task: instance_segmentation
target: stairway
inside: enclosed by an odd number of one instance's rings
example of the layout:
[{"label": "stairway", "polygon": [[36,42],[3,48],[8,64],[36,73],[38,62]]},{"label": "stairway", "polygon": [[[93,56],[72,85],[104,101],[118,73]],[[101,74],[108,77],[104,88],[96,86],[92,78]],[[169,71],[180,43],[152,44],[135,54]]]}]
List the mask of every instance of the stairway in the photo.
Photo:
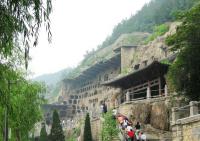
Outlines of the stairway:
[{"label": "stairway", "polygon": [[115,138],[114,137],[112,141],[121,141],[119,137],[117,135]]}]

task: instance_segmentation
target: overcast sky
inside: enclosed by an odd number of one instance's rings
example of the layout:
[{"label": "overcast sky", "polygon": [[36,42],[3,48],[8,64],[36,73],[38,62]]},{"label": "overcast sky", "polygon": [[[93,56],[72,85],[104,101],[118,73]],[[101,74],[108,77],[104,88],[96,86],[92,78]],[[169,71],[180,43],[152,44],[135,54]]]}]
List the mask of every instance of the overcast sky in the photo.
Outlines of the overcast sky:
[{"label": "overcast sky", "polygon": [[151,0],[53,0],[53,12],[51,16],[51,25],[52,29],[53,39],[51,44],[48,43],[47,38],[45,31],[41,30],[39,44],[37,47],[32,49],[30,54],[33,60],[29,64],[29,68],[35,77],[36,76],[48,73],[52,73],[68,67],[74,67],[78,65],[83,58],[83,56],[87,50],[92,50],[90,49],[95,48],[104,41],[106,37],[112,33],[112,29],[123,19],[128,18],[142,8],[144,4]]}]

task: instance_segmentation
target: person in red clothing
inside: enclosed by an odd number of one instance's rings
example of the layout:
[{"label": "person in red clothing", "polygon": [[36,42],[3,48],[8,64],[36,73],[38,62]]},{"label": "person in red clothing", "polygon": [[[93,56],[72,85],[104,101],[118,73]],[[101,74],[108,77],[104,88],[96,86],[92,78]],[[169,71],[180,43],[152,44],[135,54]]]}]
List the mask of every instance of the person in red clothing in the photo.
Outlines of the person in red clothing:
[{"label": "person in red clothing", "polygon": [[135,134],[133,130],[131,128],[130,131],[127,132],[127,137],[128,141],[134,141],[134,134]]}]

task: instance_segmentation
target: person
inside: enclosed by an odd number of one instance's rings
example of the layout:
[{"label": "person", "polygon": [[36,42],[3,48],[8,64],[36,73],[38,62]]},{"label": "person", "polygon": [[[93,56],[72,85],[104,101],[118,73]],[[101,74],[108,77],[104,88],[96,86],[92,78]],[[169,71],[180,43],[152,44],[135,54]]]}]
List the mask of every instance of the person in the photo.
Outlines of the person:
[{"label": "person", "polygon": [[127,129],[127,131],[133,130],[132,126],[128,125],[126,129]]},{"label": "person", "polygon": [[139,122],[137,122],[137,124],[135,126],[136,130],[140,130],[141,127]]},{"label": "person", "polygon": [[140,135],[139,137],[140,132],[141,131],[137,130],[136,129],[135,134],[136,141],[140,141]]},{"label": "person", "polygon": [[142,131],[141,133],[141,138],[140,136],[141,140],[142,141],[146,141],[146,136]]},{"label": "person", "polygon": [[130,131],[127,132],[127,137],[128,141],[133,141],[134,139],[134,134],[135,134],[133,130],[131,128]]},{"label": "person", "polygon": [[126,119],[124,119],[123,122],[122,127],[123,129],[127,128],[128,124],[128,120]]},{"label": "person", "polygon": [[107,106],[104,101],[103,106],[103,113],[107,113]]},{"label": "person", "polygon": [[104,113],[103,107],[103,103],[101,103],[100,107],[101,113]]}]

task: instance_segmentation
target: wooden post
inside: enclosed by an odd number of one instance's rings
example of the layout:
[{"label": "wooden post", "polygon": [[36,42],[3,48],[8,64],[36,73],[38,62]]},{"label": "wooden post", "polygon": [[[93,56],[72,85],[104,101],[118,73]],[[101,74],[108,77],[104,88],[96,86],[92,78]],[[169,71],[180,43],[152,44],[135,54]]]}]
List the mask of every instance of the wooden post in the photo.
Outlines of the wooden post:
[{"label": "wooden post", "polygon": [[146,95],[147,99],[149,99],[151,98],[151,93],[150,82],[148,81],[147,93],[147,97]]},{"label": "wooden post", "polygon": [[126,102],[129,102],[130,100],[130,94],[128,90],[126,93]]},{"label": "wooden post", "polygon": [[162,90],[161,85],[161,77],[158,78],[159,88],[159,94],[161,97],[162,92],[161,88]]}]

